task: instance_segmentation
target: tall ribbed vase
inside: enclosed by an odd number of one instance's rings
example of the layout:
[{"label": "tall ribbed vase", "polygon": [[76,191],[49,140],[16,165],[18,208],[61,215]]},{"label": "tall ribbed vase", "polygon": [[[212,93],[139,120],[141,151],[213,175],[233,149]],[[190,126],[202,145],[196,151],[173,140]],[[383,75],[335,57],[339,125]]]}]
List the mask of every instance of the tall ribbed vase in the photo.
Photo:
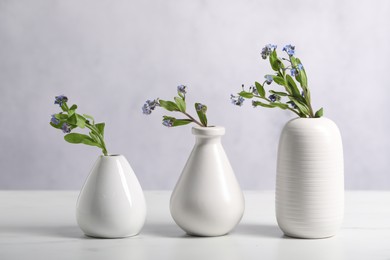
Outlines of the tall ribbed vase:
[{"label": "tall ribbed vase", "polygon": [[277,166],[276,195],[276,213],[278,225],[287,236],[302,238],[321,238],[330,237],[336,234],[342,223],[344,208],[344,172],[342,139],[337,125],[332,121],[326,118],[297,118],[288,122],[283,129],[279,143]]}]

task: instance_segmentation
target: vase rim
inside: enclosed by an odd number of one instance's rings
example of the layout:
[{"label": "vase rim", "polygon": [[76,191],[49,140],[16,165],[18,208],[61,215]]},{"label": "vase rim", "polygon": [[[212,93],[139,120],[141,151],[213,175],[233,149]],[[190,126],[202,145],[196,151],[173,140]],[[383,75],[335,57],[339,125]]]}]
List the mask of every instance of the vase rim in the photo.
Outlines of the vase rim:
[{"label": "vase rim", "polygon": [[194,135],[201,136],[221,136],[225,134],[225,128],[221,126],[213,126],[205,127],[195,126],[193,127],[192,128],[192,132]]},{"label": "vase rim", "polygon": [[291,120],[304,119],[309,119],[307,120],[314,119],[327,119],[329,118],[323,116],[321,117],[296,117]]},{"label": "vase rim", "polygon": [[100,157],[106,158],[115,157],[119,157],[124,155],[121,154],[110,154],[106,155],[100,155]]}]

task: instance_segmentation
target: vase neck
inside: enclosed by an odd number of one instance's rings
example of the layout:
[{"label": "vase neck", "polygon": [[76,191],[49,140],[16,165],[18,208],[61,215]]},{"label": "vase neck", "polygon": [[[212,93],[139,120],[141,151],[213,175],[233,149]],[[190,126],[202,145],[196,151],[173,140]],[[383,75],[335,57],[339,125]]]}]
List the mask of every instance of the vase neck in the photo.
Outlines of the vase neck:
[{"label": "vase neck", "polygon": [[196,126],[192,128],[192,133],[197,137],[207,138],[220,137],[224,135],[225,133],[225,128],[220,126],[202,127],[201,127]]}]

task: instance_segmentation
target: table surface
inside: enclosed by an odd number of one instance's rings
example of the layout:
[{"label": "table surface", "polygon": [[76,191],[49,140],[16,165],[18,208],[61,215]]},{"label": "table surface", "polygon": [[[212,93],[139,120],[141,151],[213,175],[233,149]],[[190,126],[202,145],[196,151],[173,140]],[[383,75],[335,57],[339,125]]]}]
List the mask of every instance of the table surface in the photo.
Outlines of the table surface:
[{"label": "table surface", "polygon": [[217,259],[258,259],[295,259],[299,260],[310,259],[333,259],[381,259],[390,260],[390,192],[366,192],[360,191],[346,192],[344,223],[339,233],[335,237],[324,239],[296,239],[283,236],[277,225],[274,212],[274,192],[260,192],[250,191],[244,192],[246,200],[246,211],[241,222],[233,232],[225,236],[206,238],[187,236],[173,221],[169,212],[169,203],[170,191],[145,191],[148,208],[148,214],[145,226],[138,236],[121,239],[98,239],[86,237],[77,226],[75,218],[75,208],[78,192],[74,191],[0,191],[0,260],[23,259],[95,259],[137,260],[148,259]]}]

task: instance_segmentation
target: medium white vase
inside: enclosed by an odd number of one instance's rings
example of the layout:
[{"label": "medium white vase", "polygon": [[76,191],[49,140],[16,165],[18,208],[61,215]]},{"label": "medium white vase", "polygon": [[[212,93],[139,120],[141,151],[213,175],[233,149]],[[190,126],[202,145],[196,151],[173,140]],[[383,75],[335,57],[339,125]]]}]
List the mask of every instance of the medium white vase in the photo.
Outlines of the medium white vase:
[{"label": "medium white vase", "polygon": [[336,234],[342,223],[344,208],[344,172],[342,139],[337,125],[332,121],[326,118],[296,118],[286,124],[282,132],[279,143],[277,166],[276,195],[276,214],[278,225],[287,236],[302,238],[321,238],[330,237]]},{"label": "medium white vase", "polygon": [[229,233],[239,222],[242,218],[245,206],[244,197],[225,152],[221,143],[221,137],[225,132],[224,127],[193,127],[192,132],[196,138],[196,142],[187,162],[171,196],[170,205],[171,214],[176,223],[189,235],[202,236],[220,236]]},{"label": "medium white vase", "polygon": [[81,191],[77,202],[76,217],[79,226],[86,235],[94,237],[111,238],[119,238],[137,235],[144,225],[146,214],[146,206],[143,192],[138,180],[126,158],[121,155],[111,155],[107,156],[100,156],[97,160],[88,177]]}]

